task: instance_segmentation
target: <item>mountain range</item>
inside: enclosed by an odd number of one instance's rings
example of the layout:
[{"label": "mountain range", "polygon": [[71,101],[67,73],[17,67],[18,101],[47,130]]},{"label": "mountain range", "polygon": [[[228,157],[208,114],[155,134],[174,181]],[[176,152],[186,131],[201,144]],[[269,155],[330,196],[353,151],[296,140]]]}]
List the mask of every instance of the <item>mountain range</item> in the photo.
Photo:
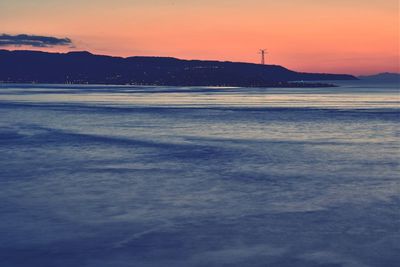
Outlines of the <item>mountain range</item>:
[{"label": "mountain range", "polygon": [[392,73],[387,72],[383,73],[380,73],[375,75],[361,76],[358,77],[359,79],[364,80],[380,82],[395,82],[400,83],[400,73]]},{"label": "mountain range", "polygon": [[85,51],[62,53],[50,53],[46,52],[18,50],[14,51],[0,50],[0,82],[7,83],[47,83],[70,84],[124,84],[147,85],[182,86],[243,86],[247,87],[292,86],[330,86],[321,82],[310,84],[311,81],[346,80],[356,80],[355,76],[344,74],[329,74],[296,72],[278,65],[265,65],[248,63],[192,60],[184,60],[168,57],[150,57],[136,56],[128,58],[99,55],[95,55]]}]

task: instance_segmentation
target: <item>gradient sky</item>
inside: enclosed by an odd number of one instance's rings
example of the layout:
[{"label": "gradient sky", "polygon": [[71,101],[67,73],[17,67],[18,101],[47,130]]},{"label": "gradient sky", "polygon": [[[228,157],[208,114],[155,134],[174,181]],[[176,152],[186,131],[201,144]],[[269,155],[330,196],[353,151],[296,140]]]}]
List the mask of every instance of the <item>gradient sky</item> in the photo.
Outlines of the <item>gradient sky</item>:
[{"label": "gradient sky", "polygon": [[[168,56],[189,59],[208,59],[253,62],[259,62],[258,48],[268,48],[267,63],[282,65],[291,69],[301,71],[364,74],[388,71],[399,72],[399,0],[210,0],[63,0],[0,0],[0,34],[29,34],[72,38],[75,48],[64,47],[44,48],[39,50],[52,51],[86,50],[96,53],[123,56],[139,55]],[[5,47],[9,49],[26,49],[26,47]]]}]

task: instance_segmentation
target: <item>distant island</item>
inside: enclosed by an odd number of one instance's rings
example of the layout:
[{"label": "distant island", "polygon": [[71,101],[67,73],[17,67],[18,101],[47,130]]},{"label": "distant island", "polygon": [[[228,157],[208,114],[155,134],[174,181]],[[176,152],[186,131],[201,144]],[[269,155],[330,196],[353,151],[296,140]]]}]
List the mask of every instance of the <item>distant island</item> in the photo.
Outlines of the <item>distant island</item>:
[{"label": "distant island", "polygon": [[359,76],[358,78],[362,80],[374,81],[379,82],[393,82],[400,83],[400,73],[390,73],[386,72],[384,73],[380,73],[375,75],[363,76]]},{"label": "distant island", "polygon": [[29,83],[74,84],[156,85],[165,86],[220,86],[255,87],[320,87],[335,86],[328,83],[318,82],[312,83],[312,81],[345,80],[356,80],[355,76],[344,74],[324,74],[295,72],[278,65],[267,65],[233,62],[190,60],[184,60],[166,57],[144,57],[138,56],[125,58],[91,54],[90,52],[49,53],[45,52],[17,50],[18,51],[0,50],[0,83]]}]

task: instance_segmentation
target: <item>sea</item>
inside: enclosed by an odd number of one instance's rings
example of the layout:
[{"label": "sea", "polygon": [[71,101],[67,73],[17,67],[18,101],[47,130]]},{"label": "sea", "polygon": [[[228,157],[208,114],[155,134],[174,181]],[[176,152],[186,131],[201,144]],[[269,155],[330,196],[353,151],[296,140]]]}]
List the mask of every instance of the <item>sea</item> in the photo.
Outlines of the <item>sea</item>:
[{"label": "sea", "polygon": [[0,266],[9,267],[170,267],[270,266],[287,267],[400,267],[400,84],[347,81],[334,88],[264,88],[79,85],[0,84]]}]

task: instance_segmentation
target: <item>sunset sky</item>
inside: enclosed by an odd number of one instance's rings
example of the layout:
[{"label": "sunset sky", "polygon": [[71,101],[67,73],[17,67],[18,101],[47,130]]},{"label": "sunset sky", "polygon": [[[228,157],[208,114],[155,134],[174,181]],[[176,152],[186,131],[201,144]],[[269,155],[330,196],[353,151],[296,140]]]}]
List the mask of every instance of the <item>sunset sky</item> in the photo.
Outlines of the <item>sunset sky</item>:
[{"label": "sunset sky", "polygon": [[5,49],[23,49],[53,51],[87,50],[93,53],[121,56],[143,55],[150,56],[169,56],[187,59],[204,59],[252,62],[259,63],[258,48],[268,48],[267,63],[282,65],[291,69],[301,71],[361,74],[369,74],[386,71],[399,73],[399,13],[398,0],[211,0],[67,0],[0,0],[0,34],[16,35],[22,34],[71,38],[73,46],[36,47],[20,46],[0,46]]}]

